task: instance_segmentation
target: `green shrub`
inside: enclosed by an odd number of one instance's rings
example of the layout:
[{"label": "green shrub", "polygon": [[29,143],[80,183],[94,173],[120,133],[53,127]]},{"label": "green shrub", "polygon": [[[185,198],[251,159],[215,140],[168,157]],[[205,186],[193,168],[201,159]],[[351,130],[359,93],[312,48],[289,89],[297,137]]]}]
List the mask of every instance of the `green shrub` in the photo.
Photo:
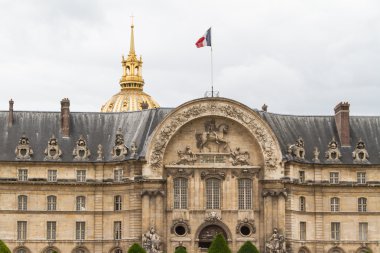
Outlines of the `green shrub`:
[{"label": "green shrub", "polygon": [[259,252],[255,246],[256,245],[254,245],[249,241],[248,241],[244,243],[239,250],[238,253],[259,253]]},{"label": "green shrub", "polygon": [[146,253],[146,251],[138,244],[136,243],[134,244],[129,248],[128,253]]},{"label": "green shrub", "polygon": [[228,246],[226,241],[224,238],[221,234],[218,234],[213,241],[209,249],[208,248],[208,253],[231,253],[231,251]]},{"label": "green shrub", "polygon": [[1,240],[0,241],[0,253],[11,253],[11,252],[4,242]]},{"label": "green shrub", "polygon": [[175,253],[187,253],[186,248],[182,247],[177,247],[175,251]]}]

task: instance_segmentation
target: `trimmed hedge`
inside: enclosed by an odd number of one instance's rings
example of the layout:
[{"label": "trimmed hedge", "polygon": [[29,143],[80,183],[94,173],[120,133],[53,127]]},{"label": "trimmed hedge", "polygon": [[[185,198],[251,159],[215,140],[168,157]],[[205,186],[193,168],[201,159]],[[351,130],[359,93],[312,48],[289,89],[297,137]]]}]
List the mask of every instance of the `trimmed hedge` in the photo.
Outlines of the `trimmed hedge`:
[{"label": "trimmed hedge", "polygon": [[255,246],[256,245],[254,245],[249,241],[248,241],[244,243],[241,247],[237,253],[259,253],[259,252]]},{"label": "trimmed hedge", "polygon": [[224,238],[221,234],[218,234],[213,241],[209,249],[208,248],[208,253],[231,253],[231,251],[228,246],[226,241]]},{"label": "trimmed hedge", "polygon": [[144,249],[138,244],[136,243],[134,244],[129,248],[128,253],[146,253],[145,249]]},{"label": "trimmed hedge", "polygon": [[0,241],[0,253],[11,253],[11,252],[5,243],[1,240]]},{"label": "trimmed hedge", "polygon": [[175,251],[175,253],[187,253],[186,248],[182,247],[177,247]]}]

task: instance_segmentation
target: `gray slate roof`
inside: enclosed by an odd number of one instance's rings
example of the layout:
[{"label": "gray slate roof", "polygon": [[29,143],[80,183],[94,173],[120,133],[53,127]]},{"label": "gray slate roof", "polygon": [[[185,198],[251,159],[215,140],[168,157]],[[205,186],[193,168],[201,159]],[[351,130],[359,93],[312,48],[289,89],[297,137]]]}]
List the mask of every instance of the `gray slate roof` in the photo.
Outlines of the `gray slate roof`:
[{"label": "gray slate roof", "polygon": [[[111,161],[110,153],[114,143],[117,130],[121,127],[125,142],[129,148],[134,140],[138,148],[138,158],[145,157],[145,148],[151,134],[155,128],[173,108],[159,108],[157,109],[145,110],[137,112],[119,113],[71,112],[70,131],[70,138],[63,138],[60,132],[60,112],[24,112],[18,111],[14,112],[14,125],[9,128],[7,124],[8,111],[0,111],[0,161],[15,161],[15,149],[23,132],[29,139],[34,153],[32,161],[44,161],[44,151],[51,136],[55,135],[63,152],[62,162],[73,162],[72,152],[80,135],[84,136],[91,151],[90,161],[96,161],[97,156],[96,152],[98,144],[102,144],[104,153],[105,161]],[[314,147],[318,147],[320,151],[320,161],[324,163],[324,154],[330,141],[334,136],[339,143],[339,138],[333,116],[306,116],[282,115],[259,111],[258,113],[266,120],[273,130],[279,141],[284,157],[289,144],[294,144],[299,137],[304,138],[307,161],[312,161]],[[359,138],[365,142],[372,164],[380,164],[380,117],[350,116],[350,132],[352,148],[341,148],[343,164],[353,164],[352,153]]]}]

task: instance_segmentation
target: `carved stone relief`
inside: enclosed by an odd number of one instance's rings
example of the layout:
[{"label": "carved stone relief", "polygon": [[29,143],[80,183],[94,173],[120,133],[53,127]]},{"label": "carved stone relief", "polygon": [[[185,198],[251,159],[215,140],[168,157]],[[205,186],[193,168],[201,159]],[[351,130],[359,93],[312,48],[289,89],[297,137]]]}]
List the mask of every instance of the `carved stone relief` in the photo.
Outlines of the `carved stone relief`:
[{"label": "carved stone relief", "polygon": [[201,173],[201,179],[204,179],[210,177],[215,177],[220,179],[223,180],[225,179],[226,174],[225,172],[220,170],[221,169],[211,169],[203,171]]},{"label": "carved stone relief", "polygon": [[305,155],[304,142],[302,138],[300,137],[299,137],[296,142],[295,144],[289,145],[288,150],[288,152],[287,150],[290,159],[295,160],[304,161],[305,159]]},{"label": "carved stone relief", "polygon": [[168,169],[166,170],[167,176],[180,177],[189,177],[194,175],[194,170],[192,169],[186,169],[181,168],[177,169]]},{"label": "carved stone relief", "polygon": [[286,189],[272,190],[266,190],[266,189],[262,191],[262,195],[263,197],[272,196],[277,196],[284,195],[282,196],[287,197],[288,193],[287,195],[287,191]]},{"label": "carved stone relief", "polygon": [[98,155],[97,157],[97,161],[102,161],[104,159],[103,152],[103,147],[100,143],[98,146],[97,155]]},{"label": "carved stone relief", "polygon": [[162,251],[160,250],[162,242],[160,237],[156,232],[154,227],[152,226],[149,230],[149,231],[142,235],[142,245],[144,249],[145,249],[147,253],[161,253]]},{"label": "carved stone relief", "polygon": [[314,147],[313,153],[313,157],[312,161],[315,163],[320,163],[320,159],[319,158],[320,152],[318,148],[319,147]]},{"label": "carved stone relief", "polygon": [[252,169],[244,168],[242,169],[233,169],[232,171],[232,175],[233,177],[242,178],[247,178],[258,177],[259,171],[258,169]]},{"label": "carved stone relief", "polygon": [[131,147],[131,157],[134,158],[137,156],[137,152],[138,148],[136,144],[136,142],[132,142]]},{"label": "carved stone relief", "polygon": [[240,151],[240,147],[238,147],[233,151],[232,151],[230,155],[231,155],[231,163],[233,166],[240,165],[249,165],[249,163],[248,161],[250,157],[249,153],[246,151],[244,152]]},{"label": "carved stone relief", "polygon": [[[182,226],[185,230],[185,233],[183,234],[190,234],[191,232],[190,225],[188,220],[180,219],[176,219],[172,221],[171,232],[173,234],[179,234],[177,233],[179,232],[175,231],[178,226]],[[180,233],[179,235],[181,235]]]},{"label": "carved stone relief", "polygon": [[229,144],[225,136],[228,132],[229,126],[226,124],[222,123],[218,125],[216,123],[216,119],[212,118],[206,121],[204,125],[206,130],[202,133],[196,133],[195,135],[197,142],[197,148],[198,146],[200,152],[203,152],[204,148],[207,148],[208,152],[212,151],[210,145],[215,144],[217,147],[216,152],[226,151],[228,150],[228,146]]},{"label": "carved stone relief", "polygon": [[354,151],[353,151],[352,155],[354,163],[359,164],[369,164],[370,162],[368,161],[369,157],[368,150],[367,152],[365,144],[360,138],[359,140]]},{"label": "carved stone relief", "polygon": [[190,165],[194,164],[197,159],[197,158],[193,153],[190,147],[191,146],[187,146],[184,151],[177,151],[177,153],[179,157],[179,160],[174,164],[181,165]]},{"label": "carved stone relief", "polygon": [[111,151],[112,159],[115,160],[124,160],[128,153],[128,148],[125,146],[124,141],[124,137],[122,133],[121,134],[121,129],[119,128],[116,134],[115,140],[115,144]]},{"label": "carved stone relief", "polygon": [[341,163],[340,159],[342,156],[340,150],[339,150],[337,141],[336,141],[334,137],[329,143],[328,148],[328,149],[325,154],[326,162],[327,163]]},{"label": "carved stone relief", "polygon": [[[236,233],[238,234],[242,234],[243,236],[247,236],[256,232],[256,228],[255,225],[254,220],[246,218],[242,220],[238,220],[236,228]],[[245,234],[244,232],[250,232]]]},{"label": "carved stone relief", "polygon": [[219,215],[216,211],[212,211],[208,213],[207,212],[205,219],[206,222],[215,223],[222,220],[222,218],[220,214]]},{"label": "carved stone relief", "polygon": [[53,134],[52,136],[48,142],[48,145],[44,152],[45,156],[44,160],[47,161],[61,161],[62,150],[60,148],[58,144],[57,140]]},{"label": "carved stone relief", "polygon": [[88,161],[91,154],[91,153],[87,145],[86,141],[82,135],[81,135],[77,141],[76,143],[76,147],[74,148],[73,153],[74,161]]},{"label": "carved stone relief", "polygon": [[16,158],[16,160],[31,160],[31,158],[33,155],[33,151],[30,145],[28,137],[25,136],[25,134],[23,134],[19,141],[19,142],[15,150]]},{"label": "carved stone relief", "polygon": [[265,246],[269,253],[287,253],[286,249],[285,238],[283,235],[279,234],[278,229],[274,227],[272,236],[269,239]]}]

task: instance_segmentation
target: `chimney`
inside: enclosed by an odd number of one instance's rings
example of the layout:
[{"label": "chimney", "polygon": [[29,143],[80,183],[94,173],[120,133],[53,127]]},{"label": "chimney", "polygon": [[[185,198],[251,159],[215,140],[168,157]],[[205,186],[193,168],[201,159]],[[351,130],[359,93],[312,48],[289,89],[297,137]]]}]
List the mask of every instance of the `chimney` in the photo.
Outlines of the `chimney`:
[{"label": "chimney", "polygon": [[351,146],[350,141],[350,136],[349,115],[349,110],[350,104],[347,102],[341,102],[334,108],[335,114],[335,121],[340,141],[342,147],[347,147]]},{"label": "chimney", "polygon": [[8,127],[11,127],[12,126],[14,121],[13,110],[14,101],[12,100],[13,99],[9,100],[9,106],[8,121]]},{"label": "chimney", "polygon": [[65,98],[61,100],[61,132],[64,138],[65,137],[69,137],[70,131],[69,127],[70,125],[70,102],[68,98]]}]

